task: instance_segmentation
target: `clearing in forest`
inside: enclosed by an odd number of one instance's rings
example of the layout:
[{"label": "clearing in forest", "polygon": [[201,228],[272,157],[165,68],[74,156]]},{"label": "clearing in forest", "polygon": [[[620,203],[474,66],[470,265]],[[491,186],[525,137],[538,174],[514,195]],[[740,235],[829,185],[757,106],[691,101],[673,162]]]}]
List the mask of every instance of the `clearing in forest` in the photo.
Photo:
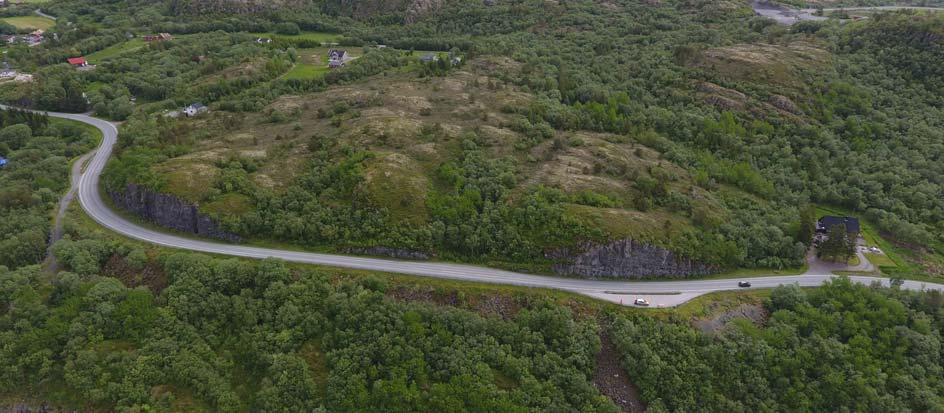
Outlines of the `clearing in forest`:
[{"label": "clearing in forest", "polygon": [[18,17],[10,17],[2,19],[3,21],[12,25],[19,29],[38,29],[47,30],[55,25],[55,20],[39,16],[20,16]]}]

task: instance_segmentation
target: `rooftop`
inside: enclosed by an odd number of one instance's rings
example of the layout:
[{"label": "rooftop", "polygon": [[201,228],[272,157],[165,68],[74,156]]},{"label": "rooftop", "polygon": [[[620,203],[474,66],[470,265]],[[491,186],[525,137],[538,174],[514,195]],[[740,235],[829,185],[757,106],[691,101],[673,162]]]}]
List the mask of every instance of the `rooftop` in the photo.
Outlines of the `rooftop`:
[{"label": "rooftop", "polygon": [[860,232],[860,224],[858,218],[852,217],[826,216],[820,218],[819,223],[822,228],[828,231],[832,227],[839,224],[845,225],[847,232],[853,232],[857,233]]}]

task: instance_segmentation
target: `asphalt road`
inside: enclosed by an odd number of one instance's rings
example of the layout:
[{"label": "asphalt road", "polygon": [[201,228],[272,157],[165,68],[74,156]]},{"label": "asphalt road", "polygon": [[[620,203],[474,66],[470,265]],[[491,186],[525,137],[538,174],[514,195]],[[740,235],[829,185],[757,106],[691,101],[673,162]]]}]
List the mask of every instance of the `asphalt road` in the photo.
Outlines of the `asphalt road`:
[{"label": "asphalt road", "polygon": [[[782,284],[797,283],[801,286],[817,286],[834,276],[826,274],[809,274],[797,276],[774,276],[716,280],[655,281],[605,281],[576,279],[525,274],[484,267],[458,264],[406,261],[281,250],[229,244],[193,239],[156,231],[128,221],[111,210],[102,199],[99,190],[99,178],[117,140],[117,127],[112,123],[83,114],[48,113],[51,117],[65,118],[89,124],[103,131],[103,140],[78,182],[78,194],[81,205],[89,216],[108,229],[131,238],[163,246],[201,252],[262,259],[272,257],[293,262],[355,269],[379,271],[437,278],[562,290],[581,294],[630,306],[636,298],[645,298],[655,307],[666,307],[678,305],[698,296],[712,292],[738,289],[737,281],[749,280],[754,288],[772,288]],[[944,290],[944,285],[906,281],[903,287],[911,289],[930,288]],[[888,279],[869,277],[850,277],[855,281],[864,283],[879,282],[888,285]]]},{"label": "asphalt road", "polygon": [[37,15],[43,17],[48,18],[52,20],[57,20],[57,17],[45,13],[40,9],[35,9],[34,12]]}]

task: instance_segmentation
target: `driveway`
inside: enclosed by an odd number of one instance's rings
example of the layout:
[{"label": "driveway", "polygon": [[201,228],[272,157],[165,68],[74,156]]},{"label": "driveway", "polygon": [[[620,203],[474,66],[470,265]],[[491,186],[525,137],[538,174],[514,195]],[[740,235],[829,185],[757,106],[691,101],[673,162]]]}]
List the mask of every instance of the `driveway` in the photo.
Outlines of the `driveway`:
[{"label": "driveway", "polygon": [[856,256],[859,262],[855,265],[850,265],[843,263],[839,263],[822,260],[817,257],[815,247],[809,250],[806,257],[806,261],[808,265],[808,270],[804,273],[807,275],[813,274],[820,275],[825,275],[832,274],[838,271],[864,273],[876,273],[876,267],[867,259],[862,250],[862,245],[856,246]]}]

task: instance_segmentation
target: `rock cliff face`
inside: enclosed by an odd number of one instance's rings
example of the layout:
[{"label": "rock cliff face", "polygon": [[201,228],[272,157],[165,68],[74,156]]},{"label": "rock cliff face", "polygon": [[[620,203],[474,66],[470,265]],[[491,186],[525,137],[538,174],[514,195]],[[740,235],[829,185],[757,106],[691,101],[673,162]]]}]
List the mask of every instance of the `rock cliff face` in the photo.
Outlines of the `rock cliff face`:
[{"label": "rock cliff face", "polygon": [[197,207],[172,195],[156,193],[134,184],[128,184],[124,191],[108,193],[116,205],[148,221],[163,227],[207,237],[233,242],[241,241],[240,236],[221,230],[214,220],[198,211]]},{"label": "rock cliff face", "polygon": [[559,262],[552,267],[557,274],[594,278],[640,279],[650,277],[682,277],[707,275],[718,272],[718,268],[678,256],[672,252],[660,247],[625,239],[602,245],[594,244],[586,244],[576,250],[562,249],[545,253],[546,257]]},{"label": "rock cliff face", "polygon": [[414,23],[429,13],[437,9],[441,6],[441,0],[413,0],[409,6],[406,13],[405,22],[406,24],[410,24]]}]

